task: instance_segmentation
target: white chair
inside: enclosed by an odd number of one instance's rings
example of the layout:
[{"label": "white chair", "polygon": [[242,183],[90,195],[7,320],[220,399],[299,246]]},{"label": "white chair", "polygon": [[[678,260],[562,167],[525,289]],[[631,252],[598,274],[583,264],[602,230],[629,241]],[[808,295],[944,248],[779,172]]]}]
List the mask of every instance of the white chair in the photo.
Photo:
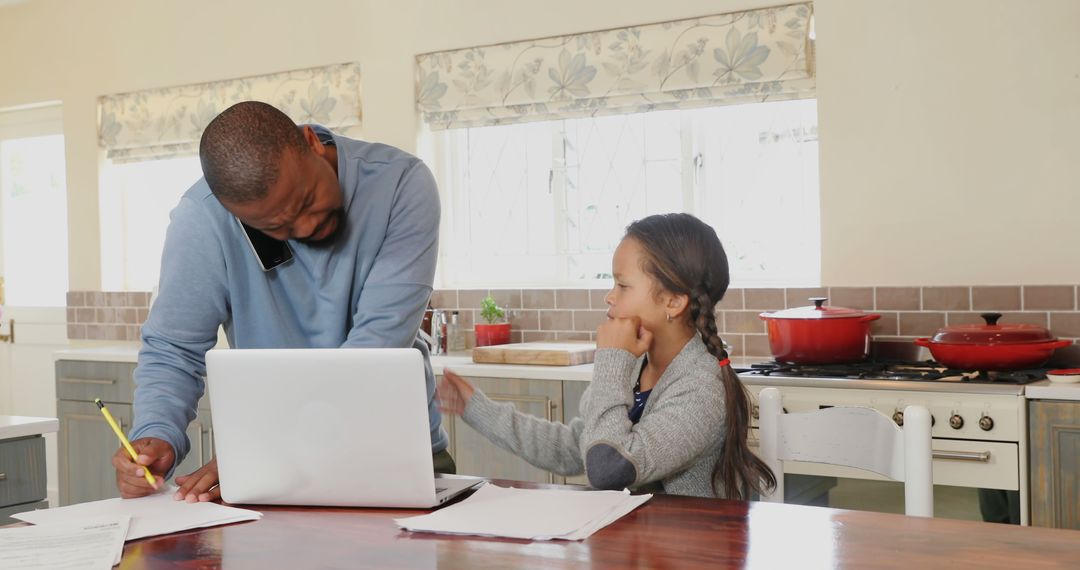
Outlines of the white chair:
[{"label": "white chair", "polygon": [[777,486],[773,493],[762,497],[768,502],[784,502],[783,461],[800,461],[853,467],[873,472],[905,484],[905,511],[907,515],[933,517],[933,490],[930,412],[923,406],[905,407],[903,428],[898,427],[891,419],[874,409],[858,407],[835,407],[804,413],[784,413],[780,391],[771,387],[762,389],[759,395],[759,432],[761,457],[777,476]]}]

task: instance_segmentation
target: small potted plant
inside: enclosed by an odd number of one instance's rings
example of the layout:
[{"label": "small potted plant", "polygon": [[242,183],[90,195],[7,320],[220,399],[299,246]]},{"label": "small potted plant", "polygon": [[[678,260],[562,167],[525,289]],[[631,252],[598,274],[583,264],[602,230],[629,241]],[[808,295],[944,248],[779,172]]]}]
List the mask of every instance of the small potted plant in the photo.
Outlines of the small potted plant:
[{"label": "small potted plant", "polygon": [[495,300],[490,294],[481,301],[481,308],[480,317],[487,322],[474,324],[476,340],[476,347],[505,344],[510,342],[511,323],[502,321],[505,317],[505,311],[497,305]]}]

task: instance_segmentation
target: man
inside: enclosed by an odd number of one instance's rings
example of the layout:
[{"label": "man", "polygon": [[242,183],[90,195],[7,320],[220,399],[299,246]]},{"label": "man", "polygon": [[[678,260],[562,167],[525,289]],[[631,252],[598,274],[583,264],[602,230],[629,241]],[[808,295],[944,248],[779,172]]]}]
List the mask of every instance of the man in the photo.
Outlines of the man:
[{"label": "man", "polygon": [[[434,179],[420,160],[396,148],[338,137],[322,127],[298,126],[283,113],[266,103],[250,101],[230,106],[208,125],[200,141],[200,156],[204,177],[188,190],[172,213],[162,257],[159,293],[142,333],[142,345],[135,374],[135,418],[130,437],[139,457],[134,462],[122,447],[114,455],[118,488],[124,498],[143,496],[154,490],[142,475],[146,468],[157,478],[157,488],[190,450],[185,428],[195,418],[197,403],[204,391],[205,353],[216,344],[218,327],[223,324],[230,346],[238,348],[416,347],[424,354],[432,445],[436,471],[454,472],[434,393],[434,381],[425,344],[415,337],[432,287],[437,254],[439,200]],[[206,501],[220,498],[216,458],[192,474],[178,477],[177,500]],[[303,379],[297,379],[297,390],[303,390]],[[354,434],[358,439],[379,434]]]}]

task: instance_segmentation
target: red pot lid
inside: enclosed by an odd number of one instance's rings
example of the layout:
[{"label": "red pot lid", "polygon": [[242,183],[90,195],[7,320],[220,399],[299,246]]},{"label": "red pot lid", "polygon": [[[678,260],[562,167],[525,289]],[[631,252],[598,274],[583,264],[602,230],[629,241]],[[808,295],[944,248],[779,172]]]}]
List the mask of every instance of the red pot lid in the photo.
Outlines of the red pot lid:
[{"label": "red pot lid", "polygon": [[959,344],[1023,344],[1044,342],[1054,340],[1049,330],[1043,326],[1031,324],[997,324],[998,319],[1003,315],[999,313],[985,313],[980,316],[987,322],[983,324],[970,324],[950,326],[939,329],[932,339],[936,343]]},{"label": "red pot lid", "polygon": [[794,308],[761,314],[766,318],[789,319],[822,319],[845,318],[857,318],[867,316],[865,312],[855,309],[833,306],[825,306],[826,297],[812,297],[808,299],[815,305]]}]

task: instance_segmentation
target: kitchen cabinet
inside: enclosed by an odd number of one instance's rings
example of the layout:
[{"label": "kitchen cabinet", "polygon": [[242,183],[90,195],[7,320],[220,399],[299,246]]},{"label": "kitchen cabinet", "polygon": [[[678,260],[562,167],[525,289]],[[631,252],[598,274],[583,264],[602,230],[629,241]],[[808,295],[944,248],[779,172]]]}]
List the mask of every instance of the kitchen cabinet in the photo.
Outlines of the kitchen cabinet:
[{"label": "kitchen cabinet", "polygon": [[47,508],[46,493],[45,439],[39,435],[32,436],[0,440],[0,525],[15,523],[20,521],[10,518],[10,515],[41,508]]},{"label": "kitchen cabinet", "polygon": [[1080,401],[1029,400],[1029,440],[1031,499],[1031,523],[1035,526],[1075,529],[1080,529]]},{"label": "kitchen cabinet", "polygon": [[59,422],[54,418],[18,416],[0,416],[0,526],[18,522],[10,516],[30,510],[47,508],[46,442],[43,434],[57,432]]},{"label": "kitchen cabinet", "polygon": [[[453,454],[459,474],[544,483],[564,483],[564,478],[533,466],[515,455],[500,448],[465,423],[460,417],[454,416],[449,423],[453,426],[454,438]],[[561,423],[564,419],[565,400],[572,399],[575,412],[580,393],[571,388],[569,398],[564,398],[564,385],[579,384],[583,390],[587,383],[552,380],[499,378],[482,378],[470,377],[469,381],[493,400],[499,402],[511,402],[519,411]]]},{"label": "kitchen cabinet", "polygon": [[[59,470],[60,502],[62,506],[96,500],[119,497],[111,458],[119,446],[118,440],[93,401],[100,397],[126,434],[133,425],[134,362],[62,360],[56,361],[57,409],[60,422],[59,439]],[[213,458],[213,437],[210,404],[205,395],[199,404],[196,418],[189,426],[187,432],[191,442],[191,451],[175,471],[175,475],[188,474]]]}]

